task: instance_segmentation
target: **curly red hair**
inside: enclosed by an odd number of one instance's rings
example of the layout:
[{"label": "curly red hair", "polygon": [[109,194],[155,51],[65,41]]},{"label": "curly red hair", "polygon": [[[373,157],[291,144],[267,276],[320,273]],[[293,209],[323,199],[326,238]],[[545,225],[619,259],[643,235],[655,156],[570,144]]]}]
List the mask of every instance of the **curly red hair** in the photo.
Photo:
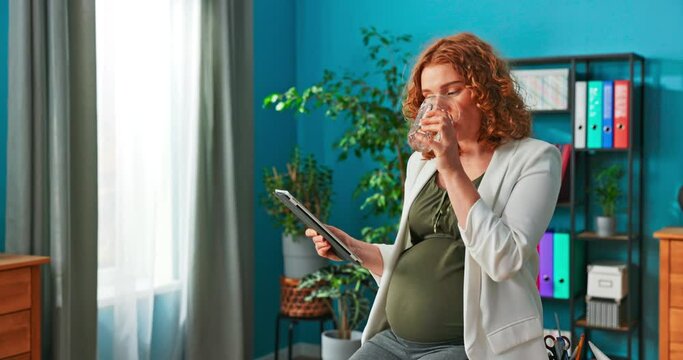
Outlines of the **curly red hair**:
[{"label": "curly red hair", "polygon": [[[520,139],[531,135],[531,117],[522,99],[516,90],[516,84],[510,74],[507,63],[497,55],[492,46],[471,33],[460,33],[455,35],[439,39],[425,49],[419,56],[406,85],[402,111],[406,119],[414,119],[418,109],[424,99],[421,86],[421,74],[425,67],[434,64],[450,64],[465,78],[465,87],[471,91],[476,105],[482,112],[482,123],[478,140],[491,150],[511,139]],[[435,155],[422,154],[430,159]]]}]

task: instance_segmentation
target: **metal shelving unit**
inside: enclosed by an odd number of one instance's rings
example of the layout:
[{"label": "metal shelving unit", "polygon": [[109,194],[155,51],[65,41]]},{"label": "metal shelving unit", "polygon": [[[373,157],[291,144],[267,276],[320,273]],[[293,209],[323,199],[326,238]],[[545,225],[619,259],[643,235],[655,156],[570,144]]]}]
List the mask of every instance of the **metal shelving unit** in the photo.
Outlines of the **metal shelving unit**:
[{"label": "metal shelving unit", "polygon": [[[639,360],[643,358],[642,333],[642,272],[641,268],[643,231],[643,123],[645,59],[634,53],[608,54],[526,58],[508,60],[511,68],[531,68],[560,67],[569,69],[568,110],[538,111],[531,113],[535,117],[544,115],[565,116],[571,123],[571,138],[574,145],[574,83],[578,80],[614,80],[600,73],[600,66],[609,66],[620,69],[619,73],[627,73],[631,84],[629,99],[629,147],[625,149],[572,149],[570,161],[570,202],[558,204],[557,208],[569,209],[569,226],[571,239],[570,252],[570,264],[583,267],[583,271],[570,270],[570,299],[557,299],[543,298],[543,302],[562,301],[568,304],[572,337],[577,338],[577,328],[583,329],[588,337],[594,332],[607,332],[627,337],[628,348],[625,354],[620,354],[610,358],[632,359],[637,352]],[[587,323],[585,319],[585,288],[577,289],[575,274],[585,275],[585,266],[592,251],[599,247],[607,247],[624,256],[628,265],[629,293],[626,299],[628,309],[625,321],[617,328],[600,327]],[[620,214],[628,222],[619,234],[602,238],[592,231],[592,201],[588,190],[592,172],[597,171],[592,164],[608,160],[617,161],[626,165],[627,188],[625,192],[626,210]]]}]

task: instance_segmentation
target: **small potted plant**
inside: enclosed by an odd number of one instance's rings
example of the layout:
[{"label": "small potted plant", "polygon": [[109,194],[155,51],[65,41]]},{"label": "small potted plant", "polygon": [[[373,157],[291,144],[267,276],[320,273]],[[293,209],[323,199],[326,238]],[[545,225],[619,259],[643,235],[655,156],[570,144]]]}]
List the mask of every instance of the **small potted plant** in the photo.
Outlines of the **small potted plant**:
[{"label": "small potted plant", "polygon": [[623,192],[619,186],[619,182],[623,175],[622,167],[616,164],[605,168],[598,173],[596,177],[596,184],[594,190],[598,202],[602,209],[602,215],[596,217],[596,227],[598,236],[610,236],[614,234],[616,225],[615,214],[617,200]]},{"label": "small potted plant", "polygon": [[266,192],[262,197],[261,201],[267,212],[283,230],[282,238],[284,262],[284,276],[290,278],[300,278],[325,266],[326,260],[318,256],[311,241],[304,236],[305,227],[291,211],[284,206],[274,194],[275,189],[286,189],[295,196],[317,217],[323,221],[327,219],[330,209],[332,190],[332,171],[325,166],[318,163],[312,154],[303,157],[297,146],[286,166],[286,171],[280,171],[275,167],[264,169],[263,179]]},{"label": "small potted plant", "polygon": [[312,293],[305,299],[310,302],[320,298],[327,303],[333,315],[336,329],[323,332],[321,336],[322,360],[335,360],[348,359],[360,346],[361,331],[356,330],[368,317],[371,303],[368,297],[376,291],[376,284],[368,270],[355,264],[348,263],[341,265],[330,265],[304,277],[299,285],[299,288],[313,288]]}]

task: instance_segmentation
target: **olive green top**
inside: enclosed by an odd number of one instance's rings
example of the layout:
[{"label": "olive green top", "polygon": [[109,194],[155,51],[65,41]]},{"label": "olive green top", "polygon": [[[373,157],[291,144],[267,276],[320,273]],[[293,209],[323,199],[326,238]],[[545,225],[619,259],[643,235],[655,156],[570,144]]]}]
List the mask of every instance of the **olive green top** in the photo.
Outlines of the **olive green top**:
[{"label": "olive green top", "polygon": [[[422,189],[414,201],[409,211],[408,222],[412,246],[404,251],[396,265],[388,289],[386,309],[388,323],[395,334],[404,339],[419,342],[456,341],[462,343],[463,331],[463,290],[465,250],[447,192],[437,186],[435,174]],[[473,181],[476,188],[481,181],[483,175]]]}]

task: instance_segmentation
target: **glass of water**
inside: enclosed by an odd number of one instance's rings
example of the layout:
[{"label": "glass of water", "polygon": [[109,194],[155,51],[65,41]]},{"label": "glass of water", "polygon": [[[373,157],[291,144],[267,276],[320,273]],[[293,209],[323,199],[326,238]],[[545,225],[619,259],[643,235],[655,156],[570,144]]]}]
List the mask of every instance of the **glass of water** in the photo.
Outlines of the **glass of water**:
[{"label": "glass of water", "polygon": [[430,140],[440,141],[440,134],[421,130],[421,122],[427,112],[435,110],[443,111],[452,123],[459,118],[460,112],[457,104],[452,97],[445,95],[433,95],[425,98],[420,107],[415,118],[411,124],[408,134],[408,143],[414,151],[423,152],[428,152],[432,150],[429,144]]}]

